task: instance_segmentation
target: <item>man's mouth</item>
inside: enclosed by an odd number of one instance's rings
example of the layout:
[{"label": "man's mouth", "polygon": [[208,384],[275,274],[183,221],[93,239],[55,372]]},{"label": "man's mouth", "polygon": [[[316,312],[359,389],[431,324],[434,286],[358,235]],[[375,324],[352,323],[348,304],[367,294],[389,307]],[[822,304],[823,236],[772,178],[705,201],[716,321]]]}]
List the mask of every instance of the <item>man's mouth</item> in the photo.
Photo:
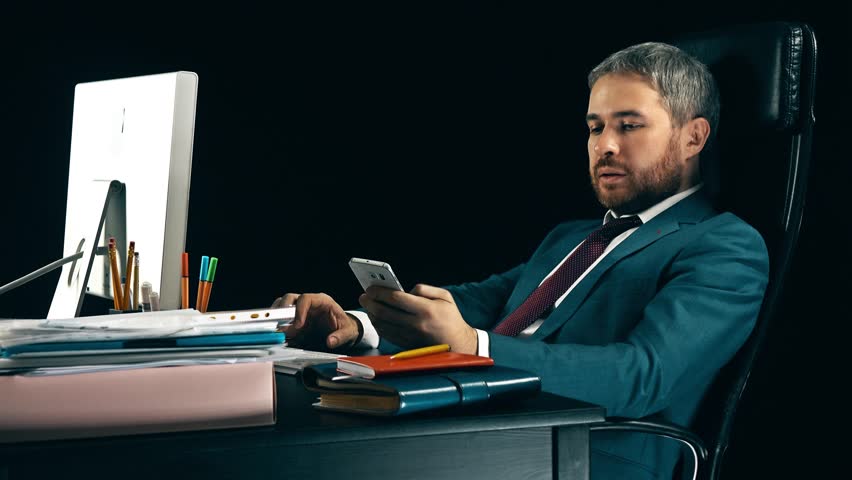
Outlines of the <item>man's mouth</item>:
[{"label": "man's mouth", "polygon": [[602,184],[609,185],[615,184],[622,181],[627,177],[626,172],[622,171],[622,170],[610,167],[600,167],[597,172],[598,179]]}]

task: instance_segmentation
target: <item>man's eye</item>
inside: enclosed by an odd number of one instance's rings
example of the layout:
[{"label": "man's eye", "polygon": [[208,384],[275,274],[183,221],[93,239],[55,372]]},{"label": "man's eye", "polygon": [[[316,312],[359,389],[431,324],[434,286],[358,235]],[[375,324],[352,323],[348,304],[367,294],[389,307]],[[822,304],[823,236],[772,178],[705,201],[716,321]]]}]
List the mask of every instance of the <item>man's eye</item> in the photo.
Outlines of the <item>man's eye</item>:
[{"label": "man's eye", "polygon": [[637,129],[641,127],[641,125],[637,124],[623,124],[622,127],[624,130],[629,131]]},{"label": "man's eye", "polygon": [[599,126],[590,126],[589,129],[590,134],[596,134],[594,135],[600,134],[600,133],[603,129],[603,127]]}]

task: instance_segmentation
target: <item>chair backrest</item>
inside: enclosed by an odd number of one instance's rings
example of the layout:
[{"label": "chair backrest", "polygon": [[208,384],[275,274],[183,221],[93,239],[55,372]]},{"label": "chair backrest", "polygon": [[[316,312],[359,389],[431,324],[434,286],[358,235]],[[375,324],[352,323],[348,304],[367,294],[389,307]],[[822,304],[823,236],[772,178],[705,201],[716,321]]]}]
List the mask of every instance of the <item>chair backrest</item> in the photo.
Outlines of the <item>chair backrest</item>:
[{"label": "chair backrest", "polygon": [[721,119],[715,144],[706,160],[702,154],[702,171],[706,186],[720,209],[735,213],[757,229],[766,241],[770,258],[770,279],[756,327],[745,345],[717,377],[702,405],[692,427],[707,444],[709,455],[705,478],[718,478],[729,440],[736,409],[769,326],[777,315],[782,290],[796,247],[802,216],[810,161],[816,69],[816,40],[812,30],[807,24],[776,22],[737,26],[679,37],[671,41],[709,66],[718,83],[722,102]]}]

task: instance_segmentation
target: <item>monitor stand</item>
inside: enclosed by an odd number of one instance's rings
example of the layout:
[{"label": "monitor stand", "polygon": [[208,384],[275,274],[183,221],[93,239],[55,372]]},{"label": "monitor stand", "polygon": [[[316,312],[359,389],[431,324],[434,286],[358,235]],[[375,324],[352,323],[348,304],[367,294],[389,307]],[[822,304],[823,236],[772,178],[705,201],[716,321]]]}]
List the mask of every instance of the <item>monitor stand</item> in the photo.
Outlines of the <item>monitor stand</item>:
[{"label": "monitor stand", "polygon": [[[76,245],[76,251],[66,251],[62,253],[67,257],[81,255],[79,258],[63,265],[62,270],[47,317],[48,319],[71,318],[79,315],[96,255],[101,255],[104,259],[109,258],[104,247],[98,247],[104,230],[105,220],[109,219],[106,233],[116,238],[117,248],[121,245],[121,252],[126,241],[126,229],[120,227],[125,221],[124,207],[126,190],[123,183],[116,180],[94,180],[92,186],[93,191],[89,198],[93,199],[87,210],[91,213],[86,224],[77,226],[72,230],[79,233],[72,238],[80,240],[71,243],[66,239],[66,248]],[[105,294],[109,293],[109,285],[103,290],[99,284],[96,288],[97,293]],[[102,203],[94,199],[103,199]]]}]

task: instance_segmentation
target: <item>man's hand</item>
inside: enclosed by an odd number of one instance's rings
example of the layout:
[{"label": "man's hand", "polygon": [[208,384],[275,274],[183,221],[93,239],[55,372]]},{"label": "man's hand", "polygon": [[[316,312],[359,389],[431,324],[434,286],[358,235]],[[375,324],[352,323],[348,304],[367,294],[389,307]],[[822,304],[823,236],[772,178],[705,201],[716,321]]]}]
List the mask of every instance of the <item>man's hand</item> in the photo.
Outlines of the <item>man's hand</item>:
[{"label": "man's hand", "polygon": [[351,317],[329,296],[325,294],[301,294],[289,293],[276,299],[271,308],[295,305],[295,317],[292,323],[284,329],[288,344],[296,347],[313,348],[324,346],[330,349],[352,346],[359,336],[359,323]]},{"label": "man's hand", "polygon": [[378,287],[370,287],[359,299],[360,304],[370,313],[370,317],[379,334],[400,347],[410,348],[443,343],[449,344],[453,352],[477,354],[477,332],[465,322],[448,290],[418,283],[409,293]]}]

